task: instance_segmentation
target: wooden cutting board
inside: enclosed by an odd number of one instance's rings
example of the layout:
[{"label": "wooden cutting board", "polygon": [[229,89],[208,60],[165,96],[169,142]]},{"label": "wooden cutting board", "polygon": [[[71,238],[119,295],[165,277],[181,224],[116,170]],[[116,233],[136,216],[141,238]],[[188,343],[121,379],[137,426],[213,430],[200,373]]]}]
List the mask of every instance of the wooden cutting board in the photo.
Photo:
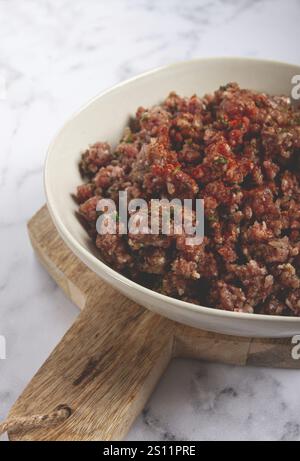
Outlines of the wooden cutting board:
[{"label": "wooden cutting board", "polygon": [[67,295],[82,311],[74,324],[19,398],[10,412],[10,417],[21,417],[49,413],[62,404],[69,406],[72,411],[71,417],[56,427],[49,429],[37,429],[24,433],[9,433],[10,440],[120,440],[125,436],[134,420],[143,408],[157,383],[172,359],[176,357],[196,358],[202,360],[243,366],[247,365],[290,368],[300,368],[300,362],[291,359],[291,340],[281,340],[241,338],[214,334],[184,326],[157,315],[135,304],[104,283],[71,252],[59,236],[45,206],[28,222],[29,233],[34,250],[45,268]]}]

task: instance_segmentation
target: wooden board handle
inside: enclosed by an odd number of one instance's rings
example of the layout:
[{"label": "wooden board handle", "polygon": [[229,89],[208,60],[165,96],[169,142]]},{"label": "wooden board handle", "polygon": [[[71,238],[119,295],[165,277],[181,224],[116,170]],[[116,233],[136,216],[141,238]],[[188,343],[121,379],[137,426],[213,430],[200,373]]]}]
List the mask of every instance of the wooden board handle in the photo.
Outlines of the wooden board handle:
[{"label": "wooden board handle", "polygon": [[33,430],[24,434],[10,434],[10,440],[118,440],[123,438],[132,423],[143,408],[152,391],[171,359],[173,334],[169,330],[167,321],[142,309],[137,310],[136,306],[132,309],[125,304],[122,295],[116,300],[116,293],[108,288],[105,302],[101,306],[101,310],[90,302],[38,373],[14,407],[13,417],[48,413],[61,404],[71,408],[72,414],[68,420],[55,428]]}]

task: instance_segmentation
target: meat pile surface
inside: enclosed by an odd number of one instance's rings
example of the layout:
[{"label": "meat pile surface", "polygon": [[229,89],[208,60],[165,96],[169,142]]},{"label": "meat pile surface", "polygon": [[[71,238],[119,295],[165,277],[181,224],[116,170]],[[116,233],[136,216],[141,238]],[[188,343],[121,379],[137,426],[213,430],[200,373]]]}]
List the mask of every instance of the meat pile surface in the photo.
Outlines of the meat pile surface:
[{"label": "meat pile surface", "polygon": [[[172,92],[163,103],[148,109],[140,107],[127,128],[119,144],[113,149],[105,142],[96,143],[81,155],[80,170],[86,182],[77,189],[79,212],[104,261],[113,268],[135,281],[166,295],[194,303],[230,311],[276,315],[300,316],[300,108],[294,110],[288,98],[264,94],[242,89],[235,83],[230,83],[209,96],[184,98]],[[139,234],[117,235],[101,235],[96,233],[97,205],[99,198],[111,198],[117,202],[119,191],[127,191],[129,199],[142,198],[148,202],[153,198],[203,198],[205,206],[205,239],[201,245],[187,246],[185,235],[145,235]]]}]

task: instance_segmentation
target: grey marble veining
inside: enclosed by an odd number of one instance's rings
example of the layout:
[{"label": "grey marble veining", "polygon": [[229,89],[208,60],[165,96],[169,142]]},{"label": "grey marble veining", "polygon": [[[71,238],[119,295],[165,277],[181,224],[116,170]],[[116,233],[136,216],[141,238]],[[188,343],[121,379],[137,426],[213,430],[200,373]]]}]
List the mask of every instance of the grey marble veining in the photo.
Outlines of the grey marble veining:
[{"label": "grey marble veining", "polygon": [[[26,233],[26,221],[44,202],[42,168],[46,149],[51,139],[69,115],[98,92],[126,78],[151,68],[179,60],[202,56],[230,55],[262,57],[299,63],[300,0],[239,0],[110,0],[0,0],[0,79],[5,81],[5,98],[0,99],[1,140],[0,159],[0,228],[1,250],[0,277],[0,334],[7,338],[7,361],[0,361],[0,419],[4,418],[13,402],[76,317],[78,311],[62,294],[34,258]],[[246,369],[178,360],[173,362],[144,410],[128,435],[128,439],[155,440],[264,440],[300,440],[300,402],[298,396],[300,373],[291,371]]]},{"label": "grey marble veining", "polygon": [[250,368],[245,369],[241,368],[207,364],[191,361],[177,360],[172,364],[146,409],[129,435],[129,439],[140,438],[144,440],[193,440],[197,439],[208,440],[299,440],[299,403],[297,393],[297,387],[300,380],[298,371],[275,371]]}]

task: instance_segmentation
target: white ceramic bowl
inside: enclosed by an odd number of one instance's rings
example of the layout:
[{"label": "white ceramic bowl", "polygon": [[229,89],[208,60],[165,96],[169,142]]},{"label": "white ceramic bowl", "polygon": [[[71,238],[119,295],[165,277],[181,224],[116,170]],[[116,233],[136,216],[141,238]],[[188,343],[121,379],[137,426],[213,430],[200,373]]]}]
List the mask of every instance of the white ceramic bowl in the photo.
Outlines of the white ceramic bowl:
[{"label": "white ceramic bowl", "polygon": [[118,141],[130,115],[134,114],[138,106],[150,106],[161,101],[173,90],[184,96],[191,96],[194,92],[201,96],[216,89],[221,85],[234,81],[238,82],[242,87],[277,94],[291,95],[291,77],[300,74],[300,67],[280,63],[250,59],[228,58],[212,58],[180,63],[149,72],[118,85],[94,98],[70,119],[57,136],[49,149],[45,167],[45,185],[48,207],[58,231],[66,243],[83,262],[109,284],[139,304],[173,320],[198,328],[225,334],[258,337],[287,337],[300,333],[300,318],[291,318],[235,313],[194,305],[162,295],[141,286],[127,279],[100,261],[85,232],[75,216],[76,206],[70,195],[81,182],[78,166],[81,151],[90,144],[100,140],[105,140],[115,145]]}]

